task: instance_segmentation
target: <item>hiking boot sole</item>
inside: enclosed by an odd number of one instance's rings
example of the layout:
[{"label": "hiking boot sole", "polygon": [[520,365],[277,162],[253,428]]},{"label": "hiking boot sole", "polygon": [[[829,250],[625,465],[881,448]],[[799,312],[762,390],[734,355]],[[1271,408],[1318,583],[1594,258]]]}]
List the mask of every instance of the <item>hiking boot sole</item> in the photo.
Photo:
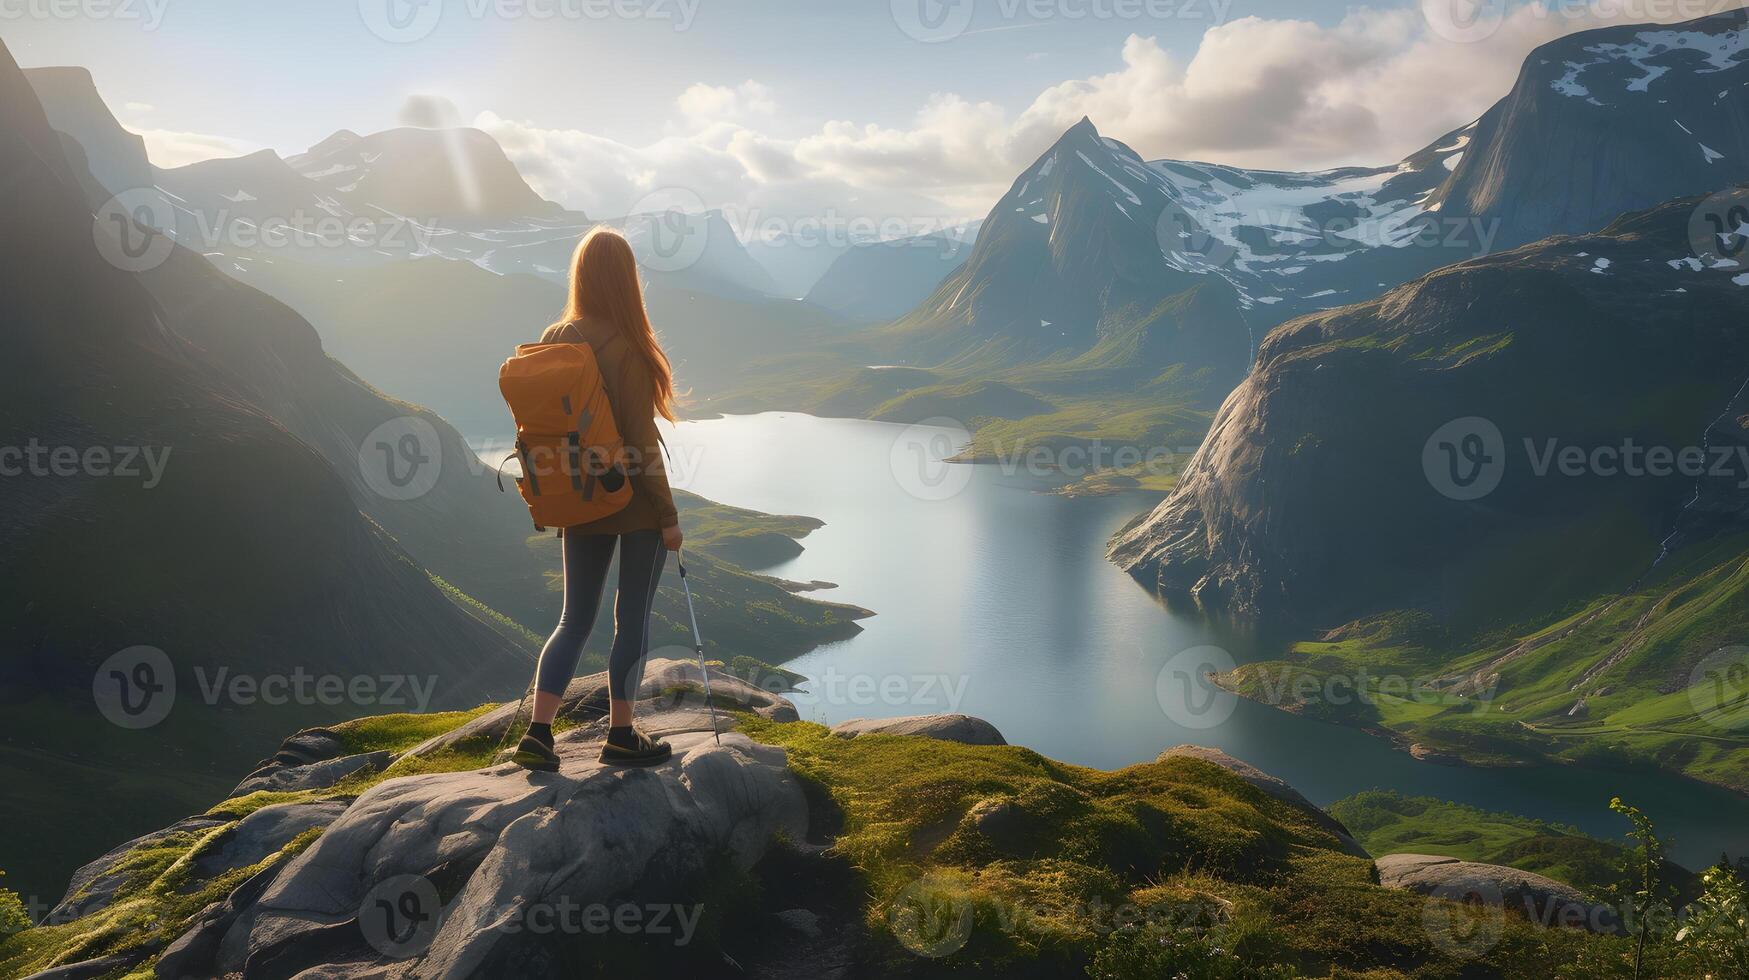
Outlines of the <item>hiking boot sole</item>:
[{"label": "hiking boot sole", "polygon": [[621,767],[636,767],[640,768],[658,766],[672,758],[672,748],[665,746],[660,752],[650,753],[623,750],[610,746],[604,746],[598,759],[602,764]]},{"label": "hiking boot sole", "polygon": [[559,771],[559,759],[554,755],[549,755],[519,747],[510,760],[517,765],[525,769],[538,772],[555,773]]}]

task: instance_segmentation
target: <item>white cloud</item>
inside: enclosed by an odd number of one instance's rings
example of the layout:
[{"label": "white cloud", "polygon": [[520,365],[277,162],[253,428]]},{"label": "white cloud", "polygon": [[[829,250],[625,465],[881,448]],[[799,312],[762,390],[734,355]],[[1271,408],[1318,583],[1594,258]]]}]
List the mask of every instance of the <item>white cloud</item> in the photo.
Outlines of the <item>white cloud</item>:
[{"label": "white cloud", "polygon": [[677,100],[677,108],[686,119],[698,124],[721,123],[745,123],[769,119],[776,114],[776,104],[770,89],[755,80],[748,80],[735,87],[695,84],[686,89]]},{"label": "white cloud", "polygon": [[1688,19],[1726,5],[1715,0],[1644,5],[1614,0],[1608,3],[1563,4],[1558,14],[1538,5],[1515,6],[1487,37],[1466,43],[1446,39],[1430,29],[1419,9],[1380,11],[1357,8],[1336,26],[1324,27],[1308,21],[1243,18],[1209,29],[1189,63],[1179,64],[1151,38],[1132,36],[1124,43],[1122,69],[1106,75],[1063,83],[1044,92],[1017,120],[1017,131],[1062,129],[1086,114],[1107,134],[1126,141],[1145,156],[1201,159],[1237,165],[1291,169],[1391,162],[1473,119],[1508,92],[1526,56],[1538,45],[1567,34],[1614,23]]},{"label": "white cloud", "polygon": [[221,136],[159,129],[128,127],[144,139],[149,160],[156,167],[169,169],[211,159],[241,156],[262,149],[258,145]]},{"label": "white cloud", "polygon": [[1127,142],[1148,158],[1175,157],[1285,170],[1390,163],[1471,120],[1508,92],[1526,55],[1537,45],[1566,34],[1611,23],[1686,19],[1722,6],[1721,0],[1692,0],[1648,5],[1625,0],[1559,6],[1516,5],[1487,37],[1464,44],[1440,36],[1417,9],[1356,9],[1334,26],[1292,19],[1243,18],[1209,28],[1188,60],[1173,57],[1152,38],[1132,34],[1120,49],[1121,64],[1110,73],[1050,85],[1019,113],[949,93],[934,94],[903,127],[828,120],[799,136],[773,134],[779,99],[769,88],[751,79],[736,86],[693,85],[680,94],[662,140],[634,147],[575,130],[552,130],[483,113],[476,124],[499,138],[539,191],[596,214],[615,215],[655,188],[687,187],[710,205],[798,214],[827,207],[861,215],[979,216],[1062,131],[1086,115],[1107,135]]}]

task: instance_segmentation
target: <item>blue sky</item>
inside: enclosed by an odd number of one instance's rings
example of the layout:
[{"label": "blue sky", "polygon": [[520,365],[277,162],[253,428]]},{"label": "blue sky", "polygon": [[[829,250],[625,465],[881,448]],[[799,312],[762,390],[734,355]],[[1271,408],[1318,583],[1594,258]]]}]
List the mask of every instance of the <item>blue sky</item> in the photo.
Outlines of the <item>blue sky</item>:
[{"label": "blue sky", "polygon": [[1188,57],[1211,22],[1216,3],[1229,4],[1227,16],[1295,17],[1333,25],[1348,5],[1327,0],[1180,0],[1181,17],[1135,16],[1100,0],[1086,0],[1083,16],[1032,17],[1023,3],[1010,18],[999,1],[975,2],[969,33],[938,43],[920,43],[902,31],[887,0],[689,0],[641,0],[642,18],[590,17],[580,2],[567,17],[475,15],[483,0],[448,0],[434,33],[415,43],[386,43],[368,30],[358,0],[162,0],[162,22],[152,29],[149,0],[135,0],[140,17],[0,20],[0,34],[24,65],[81,64],[91,69],[105,97],[154,105],[175,129],[230,135],[284,150],[299,150],[342,126],[368,131],[392,125],[405,94],[432,90],[450,96],[468,116],[483,109],[637,142],[659,136],[667,106],[693,82],[733,85],[754,77],[782,93],[799,120],[837,118],[902,125],[931,93],[945,90],[1022,109],[1044,84],[1114,69],[1123,41],[1131,32],[1155,36],[1167,50]]},{"label": "blue sky", "polygon": [[1612,20],[1691,17],[1735,0],[1563,0],[1558,10],[1517,2],[1475,37],[1441,24],[1471,0],[823,0],[0,0],[0,35],[23,65],[83,64],[123,123],[143,134],[161,166],[266,146],[294,154],[341,127],[367,132],[398,124],[412,95],[452,108],[452,119],[492,131],[541,192],[575,206],[613,212],[655,186],[684,186],[707,202],[809,211],[830,207],[976,215],[1059,132],[1082,114],[1150,157],[1171,156],[1294,169],[1392,161],[1472,118],[1507,90],[1523,57],[1536,43]]}]

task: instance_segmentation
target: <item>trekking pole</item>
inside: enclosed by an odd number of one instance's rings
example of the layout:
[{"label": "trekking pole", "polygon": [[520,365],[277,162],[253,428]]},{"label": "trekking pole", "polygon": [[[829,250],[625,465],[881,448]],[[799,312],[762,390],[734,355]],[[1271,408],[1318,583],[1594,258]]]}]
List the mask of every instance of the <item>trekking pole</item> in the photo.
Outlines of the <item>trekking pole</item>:
[{"label": "trekking pole", "polygon": [[713,737],[720,746],[720,737],[710,687],[710,681],[697,621],[682,550],[677,553],[677,564],[685,595],[695,643],[695,648],[704,681],[705,693],[713,730]]}]

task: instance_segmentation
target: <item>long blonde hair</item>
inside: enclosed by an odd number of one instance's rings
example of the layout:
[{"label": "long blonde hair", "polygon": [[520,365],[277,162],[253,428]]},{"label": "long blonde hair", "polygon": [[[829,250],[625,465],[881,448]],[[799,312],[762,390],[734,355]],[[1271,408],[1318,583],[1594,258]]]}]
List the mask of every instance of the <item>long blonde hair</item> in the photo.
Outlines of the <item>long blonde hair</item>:
[{"label": "long blonde hair", "polygon": [[571,264],[568,297],[561,323],[571,323],[591,317],[612,322],[644,360],[653,382],[655,413],[670,422],[677,421],[672,365],[656,337],[645,306],[636,261],[628,241],[618,232],[605,226],[597,226],[584,235],[575,250]]}]

